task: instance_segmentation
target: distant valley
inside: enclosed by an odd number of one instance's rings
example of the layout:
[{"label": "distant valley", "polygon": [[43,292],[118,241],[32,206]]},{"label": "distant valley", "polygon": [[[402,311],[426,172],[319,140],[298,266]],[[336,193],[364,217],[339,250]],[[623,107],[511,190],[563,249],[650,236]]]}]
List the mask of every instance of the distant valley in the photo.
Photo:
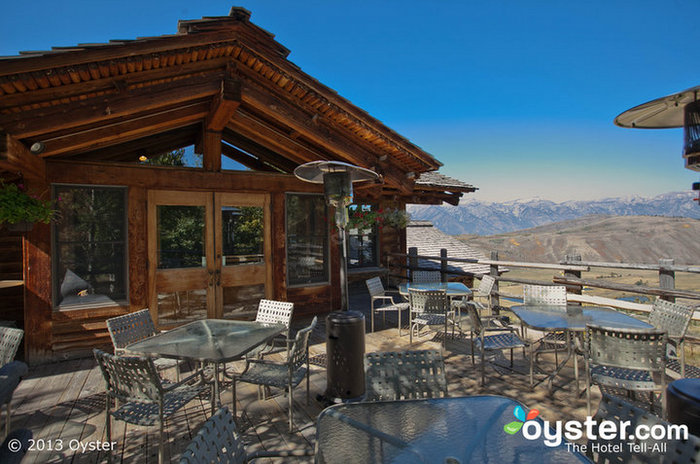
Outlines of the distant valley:
[{"label": "distant valley", "polygon": [[501,259],[532,262],[558,262],[568,254],[580,255],[584,261],[643,263],[657,263],[660,258],[674,258],[676,264],[687,264],[700,265],[700,220],[687,218],[674,218],[655,216],[590,216],[582,218],[560,222],[510,233],[487,236],[469,235],[458,236],[473,248],[482,252],[487,256],[493,251],[498,251]]},{"label": "distant valley", "polygon": [[571,201],[560,203],[537,199],[493,203],[467,199],[463,199],[459,206],[438,206],[412,205],[407,208],[413,219],[431,221],[437,228],[450,235],[472,234],[477,235],[487,235],[502,234],[595,215],[612,216],[651,216],[682,217],[700,219],[700,207],[693,199],[696,193],[688,191],[667,193],[651,198],[636,197],[624,198],[614,198],[591,201]]}]

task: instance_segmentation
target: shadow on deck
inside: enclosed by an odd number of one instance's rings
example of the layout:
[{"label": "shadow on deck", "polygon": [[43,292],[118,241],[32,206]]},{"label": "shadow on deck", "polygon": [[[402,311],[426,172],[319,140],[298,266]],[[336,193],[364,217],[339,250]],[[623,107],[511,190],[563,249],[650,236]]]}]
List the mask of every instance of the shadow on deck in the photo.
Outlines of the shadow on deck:
[{"label": "shadow on deck", "polygon": [[[27,427],[34,432],[35,448],[26,455],[24,463],[65,462],[86,463],[107,462],[106,451],[95,448],[106,439],[104,414],[105,398],[103,378],[93,359],[88,358],[34,367],[15,393],[13,404],[13,428]],[[287,428],[286,398],[279,394],[265,401],[258,401],[256,387],[246,384],[238,384],[239,427],[250,451],[284,449],[313,449],[315,442],[315,420],[323,406],[313,398],[325,391],[325,318],[319,318],[320,323],[312,337],[311,354],[316,362],[311,367],[311,402],[306,406],[303,383],[295,391],[294,419],[297,430],[290,434]],[[571,363],[556,380],[553,393],[549,395],[545,386],[530,389],[528,376],[487,366],[485,386],[479,386],[479,359],[472,365],[468,332],[445,340],[444,352],[450,396],[463,396],[481,394],[501,395],[516,399],[529,408],[538,408],[546,421],[584,419],[586,408],[585,396],[577,396]],[[145,428],[114,421],[114,462],[157,462],[158,436],[157,427]],[[210,403],[207,395],[194,400],[166,422],[166,458],[175,462],[206,419],[210,416]],[[366,352],[412,349],[441,348],[441,337],[427,330],[410,345],[407,330],[398,338],[395,315],[389,312],[385,326],[380,315],[376,319],[376,333],[366,333]],[[350,309],[364,312],[369,331],[369,297],[363,283],[351,285]],[[528,366],[521,353],[515,352],[515,368],[526,374]],[[232,399],[229,385],[223,385],[222,402],[230,407]],[[593,408],[601,397],[595,387],[593,393]],[[309,321],[298,321],[295,326],[301,327]],[[309,458],[297,462],[314,462]],[[283,462],[273,460],[258,462]]]}]

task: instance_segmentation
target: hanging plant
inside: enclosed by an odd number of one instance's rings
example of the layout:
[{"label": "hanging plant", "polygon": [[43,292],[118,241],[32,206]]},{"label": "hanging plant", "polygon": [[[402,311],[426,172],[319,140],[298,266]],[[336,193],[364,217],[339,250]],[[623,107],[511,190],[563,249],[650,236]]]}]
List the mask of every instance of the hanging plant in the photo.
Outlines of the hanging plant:
[{"label": "hanging plant", "polygon": [[359,208],[350,211],[349,215],[347,228],[363,230],[372,228],[376,225],[380,229],[384,227],[405,228],[408,224],[410,217],[408,213],[402,210],[396,209],[392,209],[364,210]]},{"label": "hanging plant", "polygon": [[51,200],[42,200],[38,196],[26,193],[23,184],[7,183],[0,181],[0,224],[13,224],[25,222],[30,223],[34,223],[39,222],[48,223],[57,216]]}]

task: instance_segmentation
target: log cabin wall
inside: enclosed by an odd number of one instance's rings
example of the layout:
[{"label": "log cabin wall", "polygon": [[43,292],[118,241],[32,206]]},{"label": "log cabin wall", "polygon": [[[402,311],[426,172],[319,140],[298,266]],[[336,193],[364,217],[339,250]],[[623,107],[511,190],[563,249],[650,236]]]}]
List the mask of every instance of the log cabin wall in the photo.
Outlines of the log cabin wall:
[{"label": "log cabin wall", "polygon": [[[54,183],[127,187],[128,306],[54,311],[52,303],[51,226],[39,225],[23,240],[24,310],[28,360],[35,362],[88,353],[94,346],[109,345],[104,319],[149,306],[156,280],[149,277],[149,235],[148,196],[155,190],[214,192],[265,193],[269,199],[271,240],[266,292],[274,298],[296,302],[297,318],[338,308],[340,299],[338,242],[336,230],[329,225],[329,283],[288,288],[284,192],[322,193],[322,187],[299,181],[290,174],[298,165],[315,160],[340,161],[371,169],[381,175],[380,183],[359,188],[357,198],[372,204],[390,204],[403,209],[406,203],[456,204],[463,193],[474,191],[475,187],[439,176],[419,179],[442,166],[439,161],[287,60],[289,51],[264,30],[250,22],[250,12],[234,6],[228,16],[179,21],[177,34],[101,44],[79,45],[68,50],[24,53],[21,58],[0,58],[0,177],[6,179],[29,178],[34,188],[46,190]],[[141,154],[155,155],[190,146],[202,156],[202,169],[154,167],[137,164]],[[386,230],[380,234],[380,263],[385,264],[388,252],[405,252],[405,232]],[[221,171],[222,154],[253,171]]]}]

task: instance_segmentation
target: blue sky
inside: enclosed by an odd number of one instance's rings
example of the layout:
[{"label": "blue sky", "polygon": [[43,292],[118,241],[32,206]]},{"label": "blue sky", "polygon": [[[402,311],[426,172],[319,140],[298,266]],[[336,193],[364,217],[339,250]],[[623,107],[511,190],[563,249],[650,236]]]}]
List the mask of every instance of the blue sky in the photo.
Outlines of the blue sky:
[{"label": "blue sky", "polygon": [[252,22],[275,34],[277,40],[292,51],[288,59],[443,162],[442,172],[480,187],[474,199],[497,200],[538,197],[558,201],[632,195],[649,196],[668,191],[687,190],[698,175],[682,166],[682,129],[654,130],[623,129],[613,125],[613,117],[632,106],[700,84],[700,60],[698,56],[700,0],[563,2],[545,0],[524,2],[515,0],[418,2],[414,1],[205,1],[34,1],[29,4],[14,2],[4,5],[0,25],[0,55],[74,44],[176,33],[177,20],[226,15],[233,3],[252,11]]}]

